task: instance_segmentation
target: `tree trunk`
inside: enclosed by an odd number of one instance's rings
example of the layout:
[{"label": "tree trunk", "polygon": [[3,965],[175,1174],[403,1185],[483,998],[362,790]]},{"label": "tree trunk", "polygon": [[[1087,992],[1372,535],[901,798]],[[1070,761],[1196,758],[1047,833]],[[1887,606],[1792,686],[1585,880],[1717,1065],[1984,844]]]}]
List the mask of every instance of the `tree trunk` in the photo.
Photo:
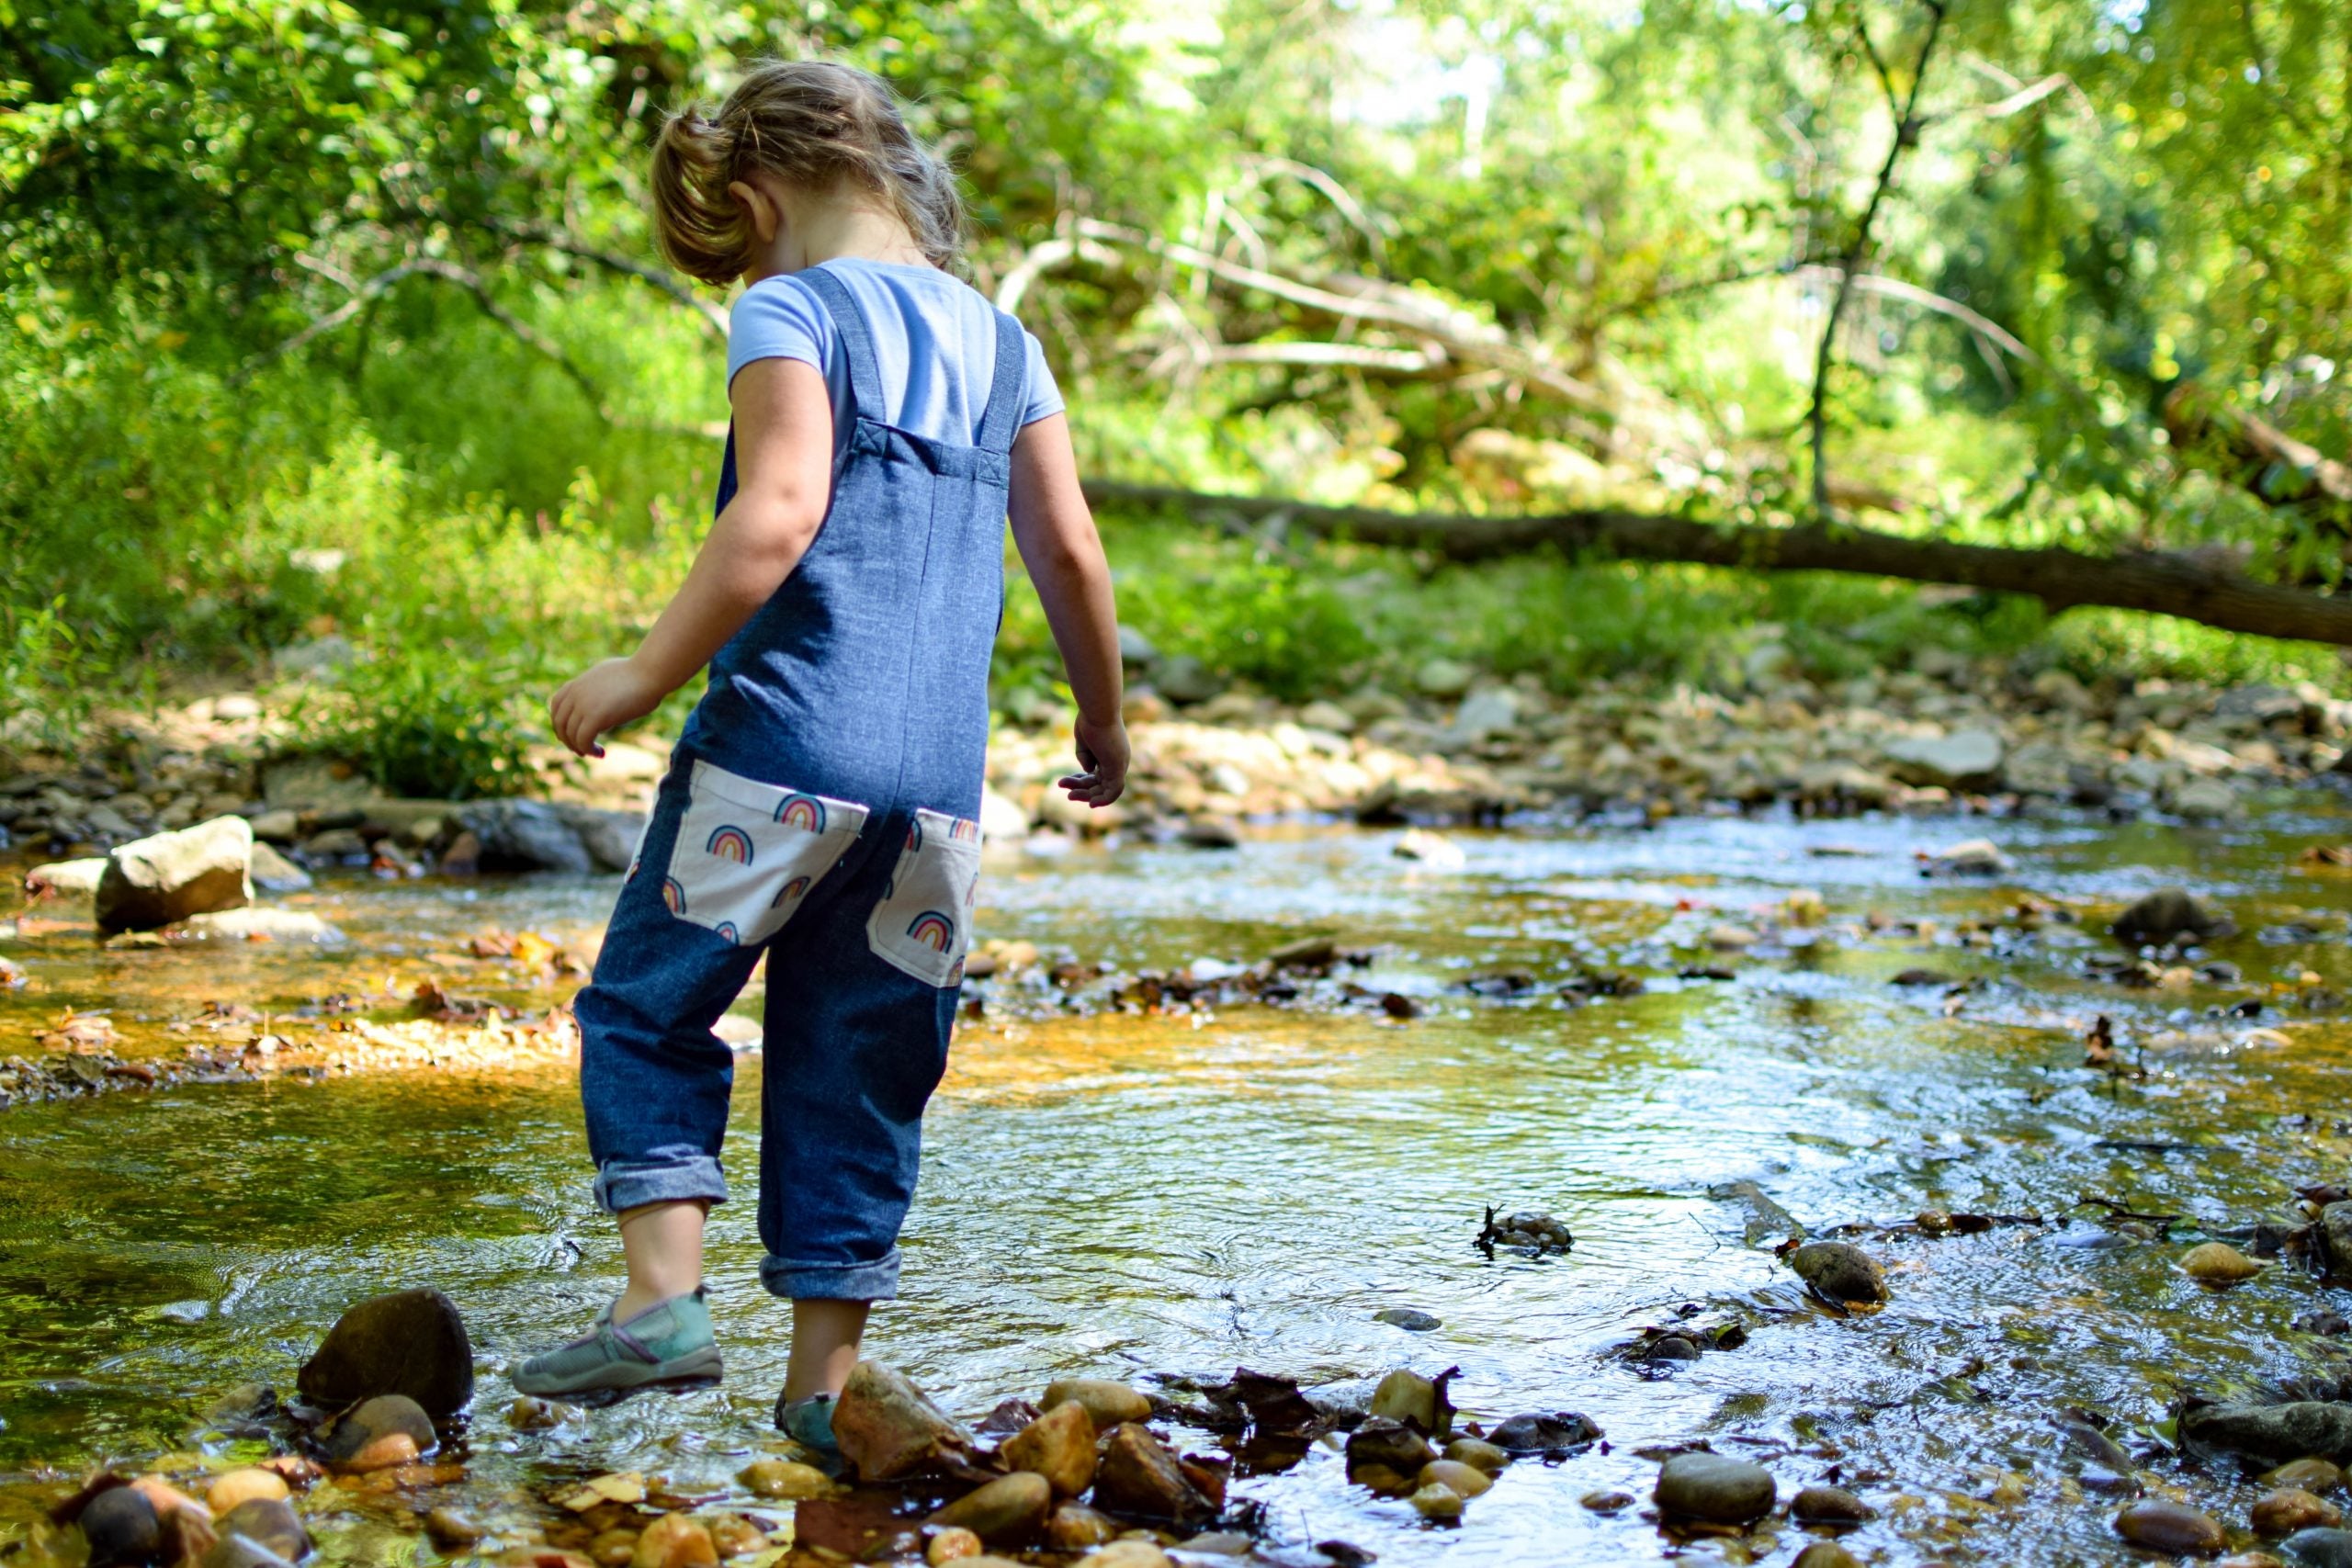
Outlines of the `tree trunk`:
[{"label": "tree trunk", "polygon": [[2161,421],[2175,448],[2189,457],[2207,457],[2226,476],[2271,506],[2297,506],[2317,502],[2352,508],[2352,467],[2329,457],[2256,416],[2231,407],[2192,382],[2183,381],[2167,393],[2161,409]]},{"label": "tree trunk", "polygon": [[1856,527],[1811,525],[1784,528],[1725,525],[1604,509],[1540,515],[1470,516],[1320,506],[1272,498],[1216,494],[1098,479],[1085,482],[1085,494],[1094,505],[1171,509],[1195,516],[1279,517],[1289,529],[1386,546],[1435,551],[1452,561],[1475,562],[1544,549],[1754,570],[1826,570],[1965,586],[2036,597],[2052,611],[2091,604],[2167,615],[2227,630],[2352,646],[2352,596],[2341,599],[2256,581],[2228,567],[2174,552],[2147,552],[2104,558],[2062,548],[2007,548],[1894,536]]}]

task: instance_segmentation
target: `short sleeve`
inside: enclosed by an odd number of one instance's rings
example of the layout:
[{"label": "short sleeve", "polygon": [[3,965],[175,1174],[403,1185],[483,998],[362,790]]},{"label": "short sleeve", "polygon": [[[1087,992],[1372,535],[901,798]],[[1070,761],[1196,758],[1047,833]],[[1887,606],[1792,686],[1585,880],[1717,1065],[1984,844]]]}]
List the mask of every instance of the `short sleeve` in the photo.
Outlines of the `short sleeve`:
[{"label": "short sleeve", "polygon": [[1064,412],[1066,404],[1045,357],[1041,343],[1035,334],[1024,332],[1027,358],[1026,400],[1021,422],[1024,425]]},{"label": "short sleeve", "polygon": [[823,373],[837,341],[837,329],[811,288],[792,276],[767,278],[747,289],[736,301],[730,313],[728,366],[729,384],[745,365],[760,359],[783,358],[803,361]]}]

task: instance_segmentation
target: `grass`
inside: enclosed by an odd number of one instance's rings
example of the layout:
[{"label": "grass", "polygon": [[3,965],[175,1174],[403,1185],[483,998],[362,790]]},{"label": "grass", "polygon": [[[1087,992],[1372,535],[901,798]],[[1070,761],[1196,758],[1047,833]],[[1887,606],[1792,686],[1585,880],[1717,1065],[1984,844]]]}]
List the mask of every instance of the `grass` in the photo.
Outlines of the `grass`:
[{"label": "grass", "polygon": [[[0,354],[0,739],[19,750],[70,745],[95,706],[143,700],[193,672],[254,679],[276,652],[332,633],[355,644],[358,660],[303,699],[296,715],[306,745],[355,760],[402,793],[460,796],[508,789],[544,733],[544,694],[592,659],[628,648],[683,575],[701,536],[718,454],[707,440],[605,428],[570,383],[482,322],[408,322],[415,348],[366,365],[281,363],[242,383],[137,333],[22,335]],[[1125,616],[1165,653],[1191,655],[1228,679],[1292,702],[1410,682],[1437,655],[1566,692],[1603,677],[1735,685],[1768,644],[1815,678],[1837,681],[1907,664],[1923,647],[2098,675],[2348,682],[2337,653],[2120,613],[2076,612],[2052,622],[2023,601],[1963,600],[1878,581],[1533,558],[1467,569],[1338,543],[1278,547],[1170,519],[1114,514],[1103,519]],[[710,418],[707,345],[629,331],[638,317],[617,306],[567,319],[567,337],[611,384],[640,387],[645,423]],[[997,657],[996,701],[1016,716],[1067,699],[1042,615],[1016,570]],[[689,690],[653,721],[673,734],[695,694]],[[1102,420],[1114,435],[1133,422],[1114,408]]]}]

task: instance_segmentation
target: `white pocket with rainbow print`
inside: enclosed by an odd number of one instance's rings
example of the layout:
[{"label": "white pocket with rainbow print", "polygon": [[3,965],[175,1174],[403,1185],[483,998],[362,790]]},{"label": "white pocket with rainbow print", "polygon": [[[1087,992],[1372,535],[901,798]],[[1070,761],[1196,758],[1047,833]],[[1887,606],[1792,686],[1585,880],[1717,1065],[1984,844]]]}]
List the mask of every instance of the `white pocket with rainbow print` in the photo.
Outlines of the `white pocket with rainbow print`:
[{"label": "white pocket with rainbow print", "polygon": [[816,883],[852,848],[869,813],[863,806],[754,782],[697,760],[691,774],[689,797],[661,892],[674,916],[707,927],[741,946],[763,942],[786,922]]},{"label": "white pocket with rainbow print", "polygon": [[958,983],[969,944],[979,871],[980,838],[978,822],[926,809],[917,809],[888,886],[867,923],[869,944],[876,954],[920,981],[941,987]]}]

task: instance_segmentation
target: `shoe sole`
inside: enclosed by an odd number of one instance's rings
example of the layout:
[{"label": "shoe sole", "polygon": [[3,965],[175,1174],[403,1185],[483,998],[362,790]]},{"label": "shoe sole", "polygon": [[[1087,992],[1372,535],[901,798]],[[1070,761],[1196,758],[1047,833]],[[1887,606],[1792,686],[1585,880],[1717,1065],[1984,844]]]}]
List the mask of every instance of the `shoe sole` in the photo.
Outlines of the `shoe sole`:
[{"label": "shoe sole", "polygon": [[[560,1379],[545,1382],[517,1377],[512,1381],[516,1392],[598,1409],[643,1392],[688,1393],[718,1386],[722,1382],[722,1360],[715,1347],[661,1363],[615,1363],[579,1383],[565,1387]],[[612,1381],[614,1373],[621,1373],[626,1381]]]}]

